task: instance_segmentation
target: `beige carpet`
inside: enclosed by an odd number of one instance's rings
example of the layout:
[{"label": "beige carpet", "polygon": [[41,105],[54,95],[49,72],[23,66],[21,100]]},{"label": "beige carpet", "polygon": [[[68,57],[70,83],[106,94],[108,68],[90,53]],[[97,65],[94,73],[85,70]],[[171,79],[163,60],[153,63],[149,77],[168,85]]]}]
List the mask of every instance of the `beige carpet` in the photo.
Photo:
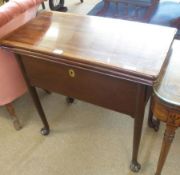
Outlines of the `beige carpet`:
[{"label": "beige carpet", "polygon": [[[42,124],[36,111],[29,95],[27,94],[14,103],[17,113],[23,125],[23,129],[19,131],[15,131],[9,116],[4,107],[0,107],[0,175],[131,175],[136,174],[129,171],[129,164],[131,160],[133,127],[133,120],[128,116],[77,100],[71,105],[67,105],[65,101],[65,97],[54,93],[50,95],[41,90],[38,90],[40,98],[46,113],[51,129],[49,136],[41,136],[40,131]],[[147,117],[148,105],[147,107],[144,123],[139,155],[139,161],[142,165],[142,170],[137,174],[142,175],[153,175],[155,171],[161,145],[162,138],[164,130],[164,125],[162,124],[159,132],[157,134],[147,126]],[[179,157],[180,149],[180,130],[178,130],[167,161],[162,174],[165,175],[178,175],[180,171],[180,161]],[[85,14],[89,11],[98,0],[87,0],[81,5],[78,0],[66,0],[70,12]]]}]

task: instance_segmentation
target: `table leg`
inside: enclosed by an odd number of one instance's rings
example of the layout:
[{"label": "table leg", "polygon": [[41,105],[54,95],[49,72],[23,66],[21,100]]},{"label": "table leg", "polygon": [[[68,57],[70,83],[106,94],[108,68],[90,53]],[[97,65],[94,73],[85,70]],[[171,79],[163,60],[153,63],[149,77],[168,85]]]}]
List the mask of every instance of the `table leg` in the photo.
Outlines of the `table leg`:
[{"label": "table leg", "polygon": [[175,134],[176,127],[174,126],[168,125],[167,123],[166,129],[164,135],[162,146],[160,155],[157,168],[155,175],[161,175],[161,172],[167,157],[171,144],[174,138]]},{"label": "table leg", "polygon": [[141,166],[138,162],[137,159],[138,155],[139,147],[141,136],[142,127],[144,116],[145,105],[145,101],[146,93],[145,86],[141,85],[138,85],[137,91],[136,106],[134,117],[134,129],[133,146],[132,160],[131,162],[130,169],[134,172],[138,172],[140,170]]},{"label": "table leg", "polygon": [[31,86],[27,77],[26,71],[24,67],[23,63],[21,59],[21,56],[17,54],[16,53],[16,58],[18,62],[22,72],[24,78],[27,86],[32,98],[36,108],[42,121],[44,125],[45,126],[41,129],[41,133],[44,135],[48,135],[49,133],[49,126],[44,112],[42,107],[37,93],[35,87]]},{"label": "table leg", "polygon": [[70,97],[66,97],[66,100],[67,104],[72,104],[74,102],[74,98]]},{"label": "table leg", "polygon": [[41,134],[44,135],[48,135],[49,133],[49,127],[44,111],[42,107],[37,93],[35,87],[31,86],[28,87],[28,88],[34,103],[41,119],[44,125],[44,126],[41,130]]},{"label": "table leg", "polygon": [[45,3],[43,2],[41,4],[44,11],[45,7]]},{"label": "table leg", "polygon": [[150,106],[148,118],[148,123],[149,127],[155,129],[153,130],[158,131],[159,130],[160,122],[158,119],[154,119],[153,117],[153,113],[151,107],[152,109],[152,98],[151,96],[150,102]]},{"label": "table leg", "polygon": [[104,4],[101,10],[96,13],[97,16],[103,16],[107,11],[109,7],[110,3],[108,0],[104,0]]}]

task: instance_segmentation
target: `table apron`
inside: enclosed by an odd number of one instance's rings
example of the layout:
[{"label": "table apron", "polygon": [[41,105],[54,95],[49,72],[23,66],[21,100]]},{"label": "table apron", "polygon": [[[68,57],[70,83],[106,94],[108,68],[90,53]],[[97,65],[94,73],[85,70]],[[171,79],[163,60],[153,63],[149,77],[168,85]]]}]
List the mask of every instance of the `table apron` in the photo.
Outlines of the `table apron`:
[{"label": "table apron", "polygon": [[87,102],[110,109],[123,113],[127,114],[133,117],[135,109],[137,96],[137,92],[138,84],[130,81],[121,79],[117,77],[115,77],[101,73],[95,72],[91,70],[85,70],[80,67],[78,68],[71,65],[66,65],[59,63],[55,63],[51,61],[42,60],[27,56],[22,56],[22,61],[25,68],[28,79],[31,85],[64,95],[79,99]]}]

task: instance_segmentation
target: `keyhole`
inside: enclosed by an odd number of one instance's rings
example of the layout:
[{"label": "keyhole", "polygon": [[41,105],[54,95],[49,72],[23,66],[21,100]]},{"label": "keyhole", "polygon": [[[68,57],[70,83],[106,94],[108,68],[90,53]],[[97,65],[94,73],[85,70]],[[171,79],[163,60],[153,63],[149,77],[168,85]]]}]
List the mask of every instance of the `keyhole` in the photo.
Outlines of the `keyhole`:
[{"label": "keyhole", "polygon": [[69,76],[73,78],[75,77],[75,71],[73,69],[69,69],[68,73],[69,71]]}]

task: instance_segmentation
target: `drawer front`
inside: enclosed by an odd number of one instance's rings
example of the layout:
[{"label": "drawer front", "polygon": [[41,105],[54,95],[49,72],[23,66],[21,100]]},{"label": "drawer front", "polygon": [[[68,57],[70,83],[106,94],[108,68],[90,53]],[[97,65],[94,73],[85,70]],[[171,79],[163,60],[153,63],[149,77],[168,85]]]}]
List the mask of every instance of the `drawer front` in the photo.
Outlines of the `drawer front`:
[{"label": "drawer front", "polygon": [[89,102],[93,104],[97,105],[120,112],[131,115],[132,116],[134,111],[135,105],[136,96],[137,88],[137,84],[124,80],[114,77],[89,70],[86,70],[80,67],[74,67],[70,65],[60,64],[62,63],[56,63],[49,61],[42,60],[25,57],[23,57],[22,60],[26,70],[27,75],[31,84],[31,85],[46,89],[50,91],[55,92]]}]

